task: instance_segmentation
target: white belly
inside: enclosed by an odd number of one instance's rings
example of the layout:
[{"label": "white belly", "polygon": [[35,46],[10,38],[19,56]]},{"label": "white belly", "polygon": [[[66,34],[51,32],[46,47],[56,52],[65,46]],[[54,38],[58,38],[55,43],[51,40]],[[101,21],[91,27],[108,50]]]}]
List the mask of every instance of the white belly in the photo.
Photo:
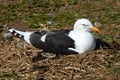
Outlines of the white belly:
[{"label": "white belly", "polygon": [[75,49],[80,53],[82,53],[93,50],[95,48],[96,44],[95,38],[94,37],[92,33],[88,32],[75,32],[71,31],[69,34],[69,36],[75,41],[74,45],[75,43]]}]

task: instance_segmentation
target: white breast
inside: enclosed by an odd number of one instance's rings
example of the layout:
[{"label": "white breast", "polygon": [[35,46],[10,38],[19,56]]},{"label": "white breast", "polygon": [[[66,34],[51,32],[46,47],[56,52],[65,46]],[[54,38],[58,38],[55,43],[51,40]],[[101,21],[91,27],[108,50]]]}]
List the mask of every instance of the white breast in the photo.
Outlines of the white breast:
[{"label": "white breast", "polygon": [[79,54],[80,52],[80,54],[85,52],[90,51],[94,49],[96,44],[95,39],[92,33],[84,31],[71,31],[69,34],[69,36],[76,42],[74,43],[75,45],[76,52],[77,50]]}]

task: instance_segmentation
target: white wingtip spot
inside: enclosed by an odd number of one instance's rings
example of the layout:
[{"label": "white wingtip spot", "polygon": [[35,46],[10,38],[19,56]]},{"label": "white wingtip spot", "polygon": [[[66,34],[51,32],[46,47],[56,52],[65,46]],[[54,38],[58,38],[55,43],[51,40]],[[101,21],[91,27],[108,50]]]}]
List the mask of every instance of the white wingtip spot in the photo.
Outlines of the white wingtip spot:
[{"label": "white wingtip spot", "polygon": [[12,32],[14,31],[14,29],[10,29],[7,31]]},{"label": "white wingtip spot", "polygon": [[41,37],[41,41],[45,42],[45,41],[47,34],[46,34]]},{"label": "white wingtip spot", "polygon": [[20,38],[24,37],[22,36],[24,35],[19,35]]},{"label": "white wingtip spot", "polygon": [[16,36],[18,33],[13,34]]}]

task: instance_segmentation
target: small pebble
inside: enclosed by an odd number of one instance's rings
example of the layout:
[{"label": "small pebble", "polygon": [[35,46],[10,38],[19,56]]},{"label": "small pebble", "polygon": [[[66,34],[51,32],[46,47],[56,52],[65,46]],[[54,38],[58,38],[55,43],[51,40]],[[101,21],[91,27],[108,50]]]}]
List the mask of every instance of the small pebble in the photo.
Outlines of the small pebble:
[{"label": "small pebble", "polygon": [[46,21],[47,25],[53,25],[53,21],[47,21],[47,23]]},{"label": "small pebble", "polygon": [[2,34],[4,38],[10,38],[14,36],[10,33],[5,32],[5,33]]},{"label": "small pebble", "polygon": [[98,22],[96,22],[93,24],[97,27],[102,27],[102,24]]}]

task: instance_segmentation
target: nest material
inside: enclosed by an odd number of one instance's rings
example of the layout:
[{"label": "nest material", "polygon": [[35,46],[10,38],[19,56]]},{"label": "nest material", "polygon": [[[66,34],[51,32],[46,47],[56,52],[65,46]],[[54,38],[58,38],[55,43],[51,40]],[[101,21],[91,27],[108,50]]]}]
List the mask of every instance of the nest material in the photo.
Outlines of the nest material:
[{"label": "nest material", "polygon": [[15,41],[17,40],[10,41],[4,40],[0,42],[0,73],[1,79],[6,79],[6,75],[10,75],[7,78],[14,79],[20,79],[25,80],[23,79],[30,80],[42,80],[40,79],[47,80],[72,80],[87,79],[85,80],[92,79],[103,79],[108,80],[115,79],[119,79],[119,73],[111,74],[110,75],[109,68],[113,66],[120,65],[119,60],[120,62],[120,51],[118,50],[107,49],[105,50],[103,49],[94,51],[80,55],[72,54],[74,55],[63,55],[58,59],[52,59],[38,60],[37,62],[33,62],[32,60],[37,54],[41,52],[41,50],[39,50],[25,43],[23,43],[23,47],[22,48],[16,47],[17,42]]}]

